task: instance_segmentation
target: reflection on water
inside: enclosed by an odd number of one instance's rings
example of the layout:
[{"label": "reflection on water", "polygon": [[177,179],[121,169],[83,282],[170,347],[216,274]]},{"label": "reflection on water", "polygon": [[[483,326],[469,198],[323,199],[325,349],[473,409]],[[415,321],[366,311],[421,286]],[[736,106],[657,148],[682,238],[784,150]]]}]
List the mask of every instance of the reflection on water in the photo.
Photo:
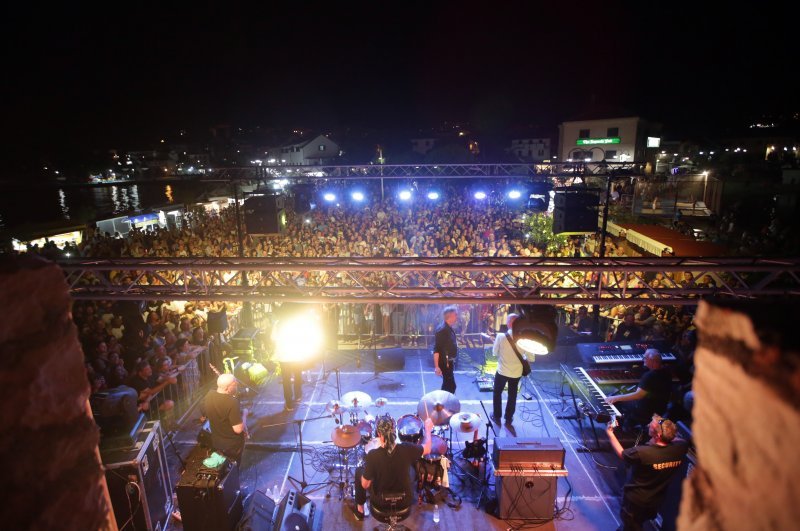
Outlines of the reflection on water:
[{"label": "reflection on water", "polygon": [[[137,210],[141,208],[138,189],[138,185],[132,185],[129,187],[124,187],[110,186],[110,193],[111,204],[113,205],[113,214],[119,214],[133,210]],[[95,195],[97,200],[96,204],[102,204],[106,202],[100,196],[105,195],[105,190],[97,189]]]},{"label": "reflection on water", "polygon": [[167,199],[170,204],[174,203],[173,191],[171,185],[167,184],[165,188],[165,194]]}]

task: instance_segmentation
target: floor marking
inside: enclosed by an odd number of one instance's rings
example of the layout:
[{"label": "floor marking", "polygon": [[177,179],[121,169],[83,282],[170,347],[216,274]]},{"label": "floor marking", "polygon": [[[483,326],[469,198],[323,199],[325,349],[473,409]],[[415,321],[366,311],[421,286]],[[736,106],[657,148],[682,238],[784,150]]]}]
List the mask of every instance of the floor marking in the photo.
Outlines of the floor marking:
[{"label": "floor marking", "polygon": [[[621,525],[620,524],[611,508],[602,494],[599,488],[592,477],[589,473],[583,461],[578,455],[569,439],[570,439],[562,427],[549,407],[546,408],[551,417],[556,428],[560,431],[570,450],[578,462],[600,498],[617,526]],[[533,387],[538,397],[544,401],[540,393],[538,385]]]},{"label": "floor marking", "polygon": [[[296,452],[293,452],[290,458],[284,478],[282,483],[280,492],[285,492],[286,484],[289,474]],[[314,390],[312,393],[311,400],[312,404],[318,390],[321,377],[323,372],[321,367],[320,370],[317,381],[315,384]],[[307,419],[311,411],[311,408],[308,408],[299,429],[301,434],[304,428],[306,419]],[[303,457],[301,454],[301,460]]]}]

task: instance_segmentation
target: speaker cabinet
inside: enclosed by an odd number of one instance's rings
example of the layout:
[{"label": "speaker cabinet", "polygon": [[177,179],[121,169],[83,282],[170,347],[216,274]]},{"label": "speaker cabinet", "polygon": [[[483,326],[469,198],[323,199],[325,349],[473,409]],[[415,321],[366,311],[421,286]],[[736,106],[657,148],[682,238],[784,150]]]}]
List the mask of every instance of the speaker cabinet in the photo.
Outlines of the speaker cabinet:
[{"label": "speaker cabinet", "polygon": [[496,476],[496,490],[499,508],[498,517],[503,520],[512,519],[551,520],[554,515],[554,505],[557,492],[557,477],[551,477],[514,475]]},{"label": "speaker cabinet", "polygon": [[285,198],[280,195],[266,195],[247,198],[244,202],[245,224],[247,232],[252,235],[265,234],[275,234],[284,232],[286,225]]},{"label": "speaker cabinet", "polygon": [[597,209],[598,203],[598,196],[594,193],[582,191],[559,191],[555,193],[554,204],[553,233],[579,233],[596,232],[598,215]]},{"label": "speaker cabinet", "polygon": [[105,476],[117,524],[120,529],[127,523],[131,528],[153,531],[161,531],[167,529],[172,511],[172,486],[169,474],[164,444],[159,421],[147,422],[137,436],[136,444],[131,447],[100,452],[106,472]]},{"label": "speaker cabinet", "polygon": [[210,453],[208,449],[196,448],[186,461],[186,470],[177,484],[176,491],[184,531],[232,531],[240,520],[242,513],[242,494],[240,489],[238,464],[229,460],[219,469],[208,469],[203,466],[203,461]]},{"label": "speaker cabinet", "polygon": [[256,490],[253,495],[246,504],[244,515],[238,527],[237,531],[272,531],[274,523],[276,504],[274,500],[270,498],[260,491]]}]

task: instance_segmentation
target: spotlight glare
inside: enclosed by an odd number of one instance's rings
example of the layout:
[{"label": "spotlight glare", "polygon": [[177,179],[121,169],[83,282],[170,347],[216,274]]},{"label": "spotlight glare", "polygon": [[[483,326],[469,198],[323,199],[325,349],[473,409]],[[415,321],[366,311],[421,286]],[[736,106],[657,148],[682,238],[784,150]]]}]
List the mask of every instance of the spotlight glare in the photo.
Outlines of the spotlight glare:
[{"label": "spotlight glare", "polygon": [[399,198],[404,201],[410,200],[411,198],[411,192],[407,190],[404,190],[399,193]]},{"label": "spotlight glare", "polygon": [[513,199],[517,199],[521,197],[521,193],[517,190],[511,190],[508,194],[509,198]]},{"label": "spotlight glare", "polygon": [[323,335],[319,315],[312,311],[307,311],[278,323],[275,337],[276,355],[279,361],[303,362],[319,354],[323,343]]},{"label": "spotlight glare", "polygon": [[335,200],[336,199],[336,195],[332,193],[325,193],[323,197],[326,201],[331,202]]},{"label": "spotlight glare", "polygon": [[427,194],[427,198],[431,200],[436,200],[440,197],[438,192],[432,191]]},{"label": "spotlight glare", "polygon": [[474,193],[474,195],[475,199],[482,200],[486,198],[486,193],[481,191]]},{"label": "spotlight glare", "polygon": [[353,192],[351,195],[352,199],[355,201],[359,201],[359,202],[364,200],[364,194],[361,192]]}]

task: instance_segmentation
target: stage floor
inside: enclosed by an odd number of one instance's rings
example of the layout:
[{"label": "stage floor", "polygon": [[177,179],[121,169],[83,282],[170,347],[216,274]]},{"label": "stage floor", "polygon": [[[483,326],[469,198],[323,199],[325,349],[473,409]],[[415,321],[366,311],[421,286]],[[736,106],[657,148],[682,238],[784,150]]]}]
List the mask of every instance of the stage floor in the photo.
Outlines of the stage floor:
[{"label": "stage floor", "polygon": [[[302,431],[306,481],[310,484],[329,480],[328,472],[317,472],[312,465],[313,448],[332,448],[331,433],[336,426],[332,417],[310,420],[326,414],[325,405],[337,396],[337,368],[341,392],[362,391],[374,398],[385,397],[390,401],[382,410],[370,408],[372,414],[389,413],[395,418],[416,412],[419,400],[425,393],[441,388],[441,379],[434,374],[430,349],[378,349],[382,356],[402,356],[405,362],[402,370],[380,373],[380,378],[364,383],[374,376],[373,350],[343,350],[327,353],[324,364],[320,362],[305,374],[302,403],[294,412],[285,412],[281,383],[276,378],[263,386],[255,400],[248,424],[251,435],[245,449],[241,470],[241,485],[249,492],[278,487],[282,493],[298,488],[291,478],[301,479],[301,457],[298,446],[298,429]],[[558,437],[566,449],[566,466],[570,475],[557,481],[557,506],[563,509],[555,520],[537,525],[540,529],[577,530],[615,530],[619,524],[619,505],[625,467],[609,449],[603,425],[596,428],[604,452],[578,452],[584,442],[576,421],[556,419],[559,414],[573,414],[568,386],[563,386],[559,363],[580,364],[574,345],[560,344],[553,354],[535,360],[532,374],[524,381],[518,401],[512,434],[506,426],[494,426],[498,437]],[[467,476],[462,479],[451,472],[451,488],[461,496],[463,503],[459,509],[440,506],[441,522],[433,524],[433,505],[414,506],[411,517],[403,523],[412,529],[508,529],[523,526],[525,521],[502,521],[477,508],[483,486]],[[482,349],[463,349],[456,372],[457,392],[462,411],[475,412],[486,421],[481,402],[491,414],[492,392],[479,390],[475,380]],[[338,489],[323,486],[306,491],[322,512],[324,529],[358,529],[374,527],[378,522],[370,517],[363,522],[357,522],[344,502],[340,501]],[[175,436],[176,448],[185,457],[196,444],[197,423],[189,420]],[[594,450],[594,438],[587,428],[584,443]],[[490,477],[489,496],[494,497],[494,477]],[[453,439],[460,445],[465,436]],[[485,427],[479,435],[485,437]]]}]

